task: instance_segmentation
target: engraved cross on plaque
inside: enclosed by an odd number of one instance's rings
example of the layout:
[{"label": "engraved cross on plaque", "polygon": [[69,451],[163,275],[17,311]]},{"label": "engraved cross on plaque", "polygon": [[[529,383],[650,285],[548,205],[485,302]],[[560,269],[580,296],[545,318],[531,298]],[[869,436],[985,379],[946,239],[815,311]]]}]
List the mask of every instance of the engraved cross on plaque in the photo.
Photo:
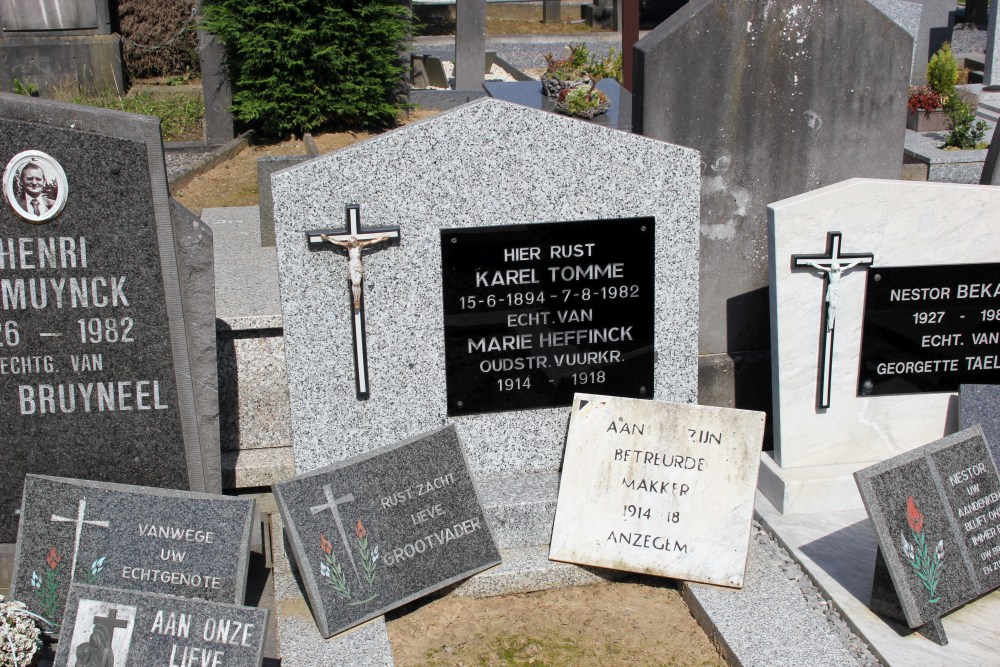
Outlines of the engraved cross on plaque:
[{"label": "engraved cross on plaque", "polygon": [[109,610],[109,615],[105,617],[95,616],[93,620],[94,626],[104,626],[107,630],[107,637],[109,646],[113,639],[115,629],[126,629],[129,624],[128,620],[117,618],[118,610],[113,608]]},{"label": "engraved cross on plaque", "polygon": [[55,514],[51,515],[50,521],[55,522],[75,523],[75,538],[71,574],[71,584],[75,579],[78,556],[83,526],[88,525],[110,529],[109,521],[91,520],[85,520],[86,506],[86,498],[81,498],[78,504],[78,512],[76,518],[70,518],[59,516]]},{"label": "engraved cross on plaque", "polygon": [[328,510],[333,514],[335,523],[342,540],[349,559],[357,577],[359,585],[362,583],[361,576],[355,563],[346,532],[345,532],[338,505],[355,501],[353,494],[347,494],[339,498],[335,498],[330,483],[322,486],[326,501],[326,504],[310,507],[310,512],[314,515],[322,512]]},{"label": "engraved cross on plaque", "polygon": [[313,230],[305,232],[310,249],[316,250],[328,244],[347,249],[349,282],[351,292],[353,345],[356,376],[357,399],[366,399],[369,395],[369,388],[365,332],[362,249],[377,244],[400,238],[399,227],[360,229],[360,205],[350,203],[346,208],[347,227],[342,229],[320,230]]},{"label": "engraved cross on plaque", "polygon": [[821,343],[817,398],[817,407],[823,409],[830,407],[830,395],[831,391],[833,346],[837,305],[840,291],[840,280],[844,272],[861,265],[871,265],[875,259],[873,253],[841,253],[841,232],[829,232],[827,236],[827,249],[824,255],[792,255],[792,268],[810,268],[823,274],[824,284],[824,299],[826,306],[823,310],[821,325]]}]

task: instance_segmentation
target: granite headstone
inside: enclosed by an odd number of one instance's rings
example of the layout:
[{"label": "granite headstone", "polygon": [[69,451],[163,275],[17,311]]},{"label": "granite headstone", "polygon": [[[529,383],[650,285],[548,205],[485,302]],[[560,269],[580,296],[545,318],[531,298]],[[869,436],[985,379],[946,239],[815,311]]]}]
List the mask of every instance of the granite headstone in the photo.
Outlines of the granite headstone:
[{"label": "granite headstone", "polygon": [[1000,132],[994,132],[994,136],[991,140],[989,149],[988,149],[980,179],[980,184],[997,186],[1000,185]]},{"label": "granite headstone", "polygon": [[149,592],[127,591],[97,586],[75,585],[70,593],[63,619],[64,636],[58,643],[54,665],[61,667],[85,667],[91,665],[114,667],[150,667],[154,666],[189,667],[259,667],[263,664],[264,644],[269,611],[264,609],[211,602]]},{"label": "granite headstone", "polygon": [[873,609],[892,617],[897,600],[908,627],[915,628],[932,623],[945,614],[1000,586],[1000,478],[980,428],[975,426],[854,473],[879,544],[879,550],[893,585],[891,590],[879,582],[877,568],[872,601]]},{"label": "granite headstone", "polygon": [[962,384],[959,391],[959,427],[964,430],[978,425],[983,431],[984,437],[995,462],[1000,461],[1000,385],[992,384]]},{"label": "granite headstone", "polygon": [[455,428],[445,427],[273,485],[275,496],[321,635],[328,637],[500,562],[500,557],[480,505]]},{"label": "granite headstone", "polygon": [[[198,281],[212,267],[210,235],[179,212],[171,217],[158,119],[10,95],[0,95],[0,162],[5,165],[0,217],[8,233],[0,239],[0,307],[3,311],[0,362],[0,424],[5,437],[5,465],[0,473],[0,541],[12,541],[16,530],[15,511],[26,472],[196,490],[220,491],[218,435],[208,437],[211,418],[218,410],[209,391],[196,396],[196,384],[211,381],[198,364],[204,365],[203,343],[191,346],[187,327],[211,317],[215,296]],[[37,177],[41,194],[25,199],[26,183]]]},{"label": "granite headstone", "polygon": [[[441,230],[527,225],[518,247],[534,246],[531,224],[654,217],[654,365],[651,397],[681,403],[696,400],[698,157],[692,150],[493,99],[484,99],[274,174],[277,249],[296,467],[302,473],[449,423],[446,380]],[[562,407],[464,416],[454,420],[465,446],[473,476],[478,479],[558,471],[569,413]],[[399,240],[363,249],[363,291],[370,395],[366,401],[356,399],[348,252],[311,250],[305,232],[321,225],[343,225],[346,202],[360,204],[360,230],[399,225]],[[570,323],[552,326],[554,331],[587,329],[586,324]],[[586,257],[566,259],[567,266],[587,266]]]},{"label": "granite headstone", "polygon": [[[873,395],[866,381],[904,381],[911,370],[943,373],[946,363],[958,370],[987,365],[990,343],[967,355],[976,340],[952,335],[974,326],[984,335],[996,329],[996,323],[982,321],[982,312],[966,310],[971,292],[958,286],[989,282],[978,278],[976,265],[995,262],[1000,248],[992,222],[1000,204],[1000,190],[992,187],[921,182],[853,179],[768,206],[771,267],[772,349],[775,449],[762,457],[761,488],[779,511],[808,512],[862,507],[852,477],[854,471],[954,431],[957,424],[956,387],[896,395]],[[919,267],[926,267],[927,279],[912,287],[889,290],[888,301],[907,328],[864,332],[867,289],[885,293],[876,278],[907,271],[923,275]],[[908,345],[894,348],[894,356],[874,365],[862,365],[864,336],[898,344],[908,330]],[[939,284],[930,279],[931,272],[946,266],[954,267]],[[841,258],[834,279],[830,279],[831,249]]]},{"label": "granite headstone", "polygon": [[632,132],[698,149],[701,154],[701,281],[699,346],[703,393],[730,407],[767,409],[767,352],[769,348],[767,289],[766,204],[851,177],[898,178],[902,170],[899,155],[903,142],[906,93],[910,75],[913,41],[908,33],[865,0],[783,0],[733,3],[728,0],[692,0],[635,44]]},{"label": "granite headstone", "polygon": [[549,556],[551,559],[740,588],[743,584],[765,413],[578,393],[573,404]]},{"label": "granite headstone", "polygon": [[997,44],[998,17],[1000,17],[1000,11],[996,2],[992,2],[989,8],[987,42],[985,56],[985,63],[983,83],[990,90],[1000,90],[1000,49]]},{"label": "granite headstone", "polygon": [[242,603],[244,599],[254,508],[253,499],[31,475],[26,478],[11,590],[32,611],[52,620],[60,618],[73,582],[206,599],[225,603]]}]

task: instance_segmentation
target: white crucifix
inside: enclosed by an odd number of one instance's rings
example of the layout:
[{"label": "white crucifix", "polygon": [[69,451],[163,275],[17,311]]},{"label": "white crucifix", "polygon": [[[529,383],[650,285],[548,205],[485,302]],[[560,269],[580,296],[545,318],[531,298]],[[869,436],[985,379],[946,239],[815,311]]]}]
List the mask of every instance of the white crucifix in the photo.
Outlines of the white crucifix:
[{"label": "white crucifix", "polygon": [[823,409],[830,407],[832,372],[833,346],[837,308],[840,292],[840,281],[843,273],[855,267],[871,265],[875,259],[873,253],[841,253],[842,234],[838,232],[829,232],[827,236],[827,249],[824,255],[792,255],[792,268],[809,268],[822,273],[824,280],[824,299],[826,306],[823,310],[821,324],[821,340],[817,395],[817,407]]},{"label": "white crucifix", "polygon": [[370,228],[363,231],[360,228],[360,206],[356,204],[348,204],[345,211],[347,225],[344,229],[314,230],[305,232],[310,249],[321,249],[328,244],[345,249],[348,255],[348,276],[352,307],[352,338],[355,364],[357,397],[365,400],[369,395],[364,309],[362,249],[377,244],[400,238],[399,227]]},{"label": "white crucifix", "polygon": [[353,494],[347,494],[339,498],[335,498],[330,483],[322,486],[326,501],[326,504],[310,507],[310,512],[314,515],[322,512],[328,510],[333,514],[335,523],[338,531],[340,535],[349,559],[357,577],[360,586],[362,583],[361,576],[356,565],[346,532],[345,532],[341,516],[339,510],[339,505],[355,501]]},{"label": "white crucifix", "polygon": [[75,525],[75,535],[71,574],[71,584],[75,579],[79,549],[83,528],[85,524],[106,529],[110,529],[109,521],[93,520],[85,520],[86,508],[86,498],[80,498],[78,505],[78,510],[76,518],[70,518],[64,517],[54,514],[51,515],[50,521],[55,522],[71,523]]}]

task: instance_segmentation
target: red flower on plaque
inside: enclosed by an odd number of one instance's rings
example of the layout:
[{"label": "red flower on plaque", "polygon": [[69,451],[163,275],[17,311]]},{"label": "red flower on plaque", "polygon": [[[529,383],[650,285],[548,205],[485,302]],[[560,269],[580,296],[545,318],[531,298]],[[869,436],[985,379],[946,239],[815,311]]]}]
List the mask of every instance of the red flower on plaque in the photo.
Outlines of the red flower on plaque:
[{"label": "red flower on plaque", "polygon": [[361,519],[358,519],[356,527],[356,532],[358,539],[364,539],[367,533],[362,523]]},{"label": "red flower on plaque", "polygon": [[45,560],[51,569],[56,569],[61,559],[56,550],[55,547],[51,547]]},{"label": "red flower on plaque", "polygon": [[921,532],[924,524],[924,517],[922,513],[920,513],[916,506],[912,496],[909,496],[907,503],[907,522],[912,531],[916,533]]},{"label": "red flower on plaque", "polygon": [[325,554],[330,555],[332,552],[332,544],[325,535],[326,534],[321,534],[320,539],[321,548]]}]

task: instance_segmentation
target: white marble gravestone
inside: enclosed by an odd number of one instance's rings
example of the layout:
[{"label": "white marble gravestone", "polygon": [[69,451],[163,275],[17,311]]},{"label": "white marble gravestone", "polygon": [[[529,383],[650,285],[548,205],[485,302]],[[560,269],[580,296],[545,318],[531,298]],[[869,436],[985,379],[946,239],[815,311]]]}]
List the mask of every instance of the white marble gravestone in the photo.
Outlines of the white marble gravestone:
[{"label": "white marble gravestone", "polygon": [[[867,274],[872,268],[990,263],[1000,261],[1000,237],[996,232],[1000,202],[1000,189],[986,186],[864,179],[853,179],[769,205],[769,231],[772,362],[775,454],[763,454],[760,487],[779,511],[796,513],[861,508],[861,501],[851,477],[856,470],[940,438],[957,429],[957,400],[955,392],[868,396],[858,396],[860,354]],[[793,267],[793,255],[825,255],[831,232],[840,232],[840,251],[860,262],[840,274],[835,294],[835,312],[828,400],[829,407],[819,407],[823,338],[823,315],[827,308],[826,281],[819,270]],[[915,310],[926,309],[926,304],[914,303]],[[870,254],[871,262],[859,258]]]},{"label": "white marble gravestone", "polygon": [[[442,284],[441,230],[535,223],[652,216],[655,220],[655,361],[653,397],[678,402],[694,402],[697,388],[697,348],[699,169],[696,151],[493,99],[481,100],[272,175],[276,234],[296,469],[300,474],[453,422],[465,447],[473,478],[558,471],[569,411],[566,407],[447,417]],[[345,204],[360,205],[360,230],[398,228],[398,238],[362,249],[364,321],[368,362],[368,399],[358,400],[347,251],[311,251],[306,231],[345,225]]]},{"label": "white marble gravestone", "polygon": [[758,412],[577,393],[572,411],[550,550],[550,559],[735,587],[743,584],[765,414]]}]

